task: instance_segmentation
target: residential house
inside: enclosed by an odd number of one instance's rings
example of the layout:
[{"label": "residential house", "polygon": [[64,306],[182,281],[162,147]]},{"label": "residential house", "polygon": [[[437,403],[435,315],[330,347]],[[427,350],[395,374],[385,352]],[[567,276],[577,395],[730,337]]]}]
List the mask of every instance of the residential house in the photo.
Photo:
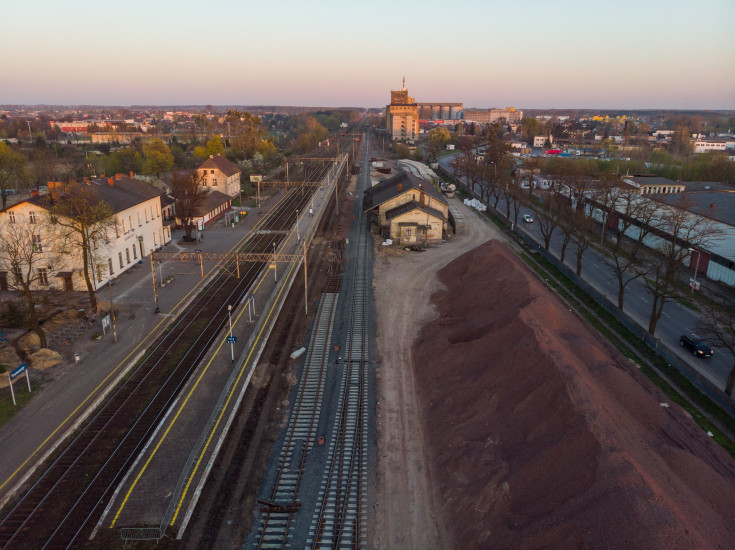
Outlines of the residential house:
[{"label": "residential house", "polygon": [[220,192],[232,197],[237,196],[240,192],[240,180],[241,172],[231,161],[219,155],[211,156],[200,166],[196,169],[198,176],[203,178],[202,184],[209,188]]},{"label": "residential house", "polygon": [[[34,236],[34,245],[48,257],[48,263],[37,269],[45,271],[39,279],[40,288],[53,288],[78,291],[86,290],[81,249],[64,247],[59,227],[48,223],[50,208],[75,186],[88,186],[90,200],[107,203],[112,207],[116,220],[110,227],[104,240],[95,242],[91,262],[92,283],[95,289],[101,287],[111,278],[116,277],[171,240],[170,224],[164,224],[162,213],[162,191],[145,182],[117,173],[114,177],[91,180],[87,177],[83,182],[67,184],[56,182],[48,182],[49,194],[35,193],[29,198],[0,211],[0,235],[4,224],[28,224],[38,229]],[[0,266],[0,286],[8,286],[8,266]]]}]

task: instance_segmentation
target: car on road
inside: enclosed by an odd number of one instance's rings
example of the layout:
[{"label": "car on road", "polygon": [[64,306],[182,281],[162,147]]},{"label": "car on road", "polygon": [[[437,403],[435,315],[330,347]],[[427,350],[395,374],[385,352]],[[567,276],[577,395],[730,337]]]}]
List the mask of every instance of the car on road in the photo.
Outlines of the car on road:
[{"label": "car on road", "polygon": [[522,216],[522,220],[527,223],[531,223],[534,222],[534,218],[529,214],[525,214]]},{"label": "car on road", "polygon": [[714,354],[714,350],[700,337],[695,334],[689,333],[691,334],[682,334],[680,337],[680,345],[686,349],[692,351],[693,355],[697,357],[709,358]]}]

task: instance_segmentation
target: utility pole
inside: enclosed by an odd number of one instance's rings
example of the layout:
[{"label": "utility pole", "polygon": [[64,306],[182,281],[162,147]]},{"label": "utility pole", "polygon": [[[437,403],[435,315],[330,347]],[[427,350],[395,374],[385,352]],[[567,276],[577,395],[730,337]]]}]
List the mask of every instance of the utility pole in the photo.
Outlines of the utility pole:
[{"label": "utility pole", "polygon": [[155,313],[159,313],[160,311],[158,298],[155,271],[155,266],[153,254],[152,252],[150,255],[151,260],[152,278],[154,296],[155,308]]},{"label": "utility pole", "polygon": [[697,254],[697,259],[690,291],[690,297],[692,297],[695,289],[697,278],[700,260],[701,253],[699,250],[695,250],[692,248],[688,248],[689,252],[693,255],[695,251]]},{"label": "utility pole", "polygon": [[229,330],[229,339],[231,347],[231,359],[234,364],[234,343],[232,331],[232,321],[231,317],[232,305],[228,305]]}]

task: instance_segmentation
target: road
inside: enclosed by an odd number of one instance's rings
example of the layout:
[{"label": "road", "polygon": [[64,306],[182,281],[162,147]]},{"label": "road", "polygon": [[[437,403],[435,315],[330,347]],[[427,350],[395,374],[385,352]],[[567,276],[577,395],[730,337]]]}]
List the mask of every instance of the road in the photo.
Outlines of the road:
[{"label": "road", "polygon": [[[712,359],[696,359],[679,347],[679,336],[684,332],[695,328],[700,318],[697,313],[677,302],[667,302],[664,306],[662,316],[656,328],[656,336],[661,344],[665,345],[675,353],[678,359],[689,364],[719,388],[724,389],[727,377],[733,366],[733,356],[727,350],[717,349]],[[617,303],[618,284],[607,259],[594,248],[588,248],[583,255],[582,268],[582,279],[607,296],[613,303]],[[633,318],[643,327],[647,327],[651,308],[651,298],[641,280],[635,280],[626,286],[624,306],[626,314]],[[538,244],[543,244],[543,239],[538,223],[521,223],[516,229],[528,236]],[[553,233],[549,249],[558,259],[561,255],[563,233],[558,227]],[[576,269],[576,247],[572,241],[568,244],[564,263],[573,271]],[[440,164],[451,173],[450,162],[454,156],[446,156],[439,159]],[[531,209],[525,206],[520,210],[519,221],[524,213],[538,215]],[[505,215],[505,202],[501,199],[498,204],[498,211]]]}]

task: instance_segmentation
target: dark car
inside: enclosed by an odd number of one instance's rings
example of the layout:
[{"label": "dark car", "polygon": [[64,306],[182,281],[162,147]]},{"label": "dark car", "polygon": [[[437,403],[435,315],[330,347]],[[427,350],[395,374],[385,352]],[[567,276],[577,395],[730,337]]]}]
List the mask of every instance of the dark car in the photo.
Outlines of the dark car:
[{"label": "dark car", "polygon": [[680,345],[692,352],[694,356],[708,358],[714,354],[714,350],[701,338],[694,334],[684,334],[680,336]]}]

